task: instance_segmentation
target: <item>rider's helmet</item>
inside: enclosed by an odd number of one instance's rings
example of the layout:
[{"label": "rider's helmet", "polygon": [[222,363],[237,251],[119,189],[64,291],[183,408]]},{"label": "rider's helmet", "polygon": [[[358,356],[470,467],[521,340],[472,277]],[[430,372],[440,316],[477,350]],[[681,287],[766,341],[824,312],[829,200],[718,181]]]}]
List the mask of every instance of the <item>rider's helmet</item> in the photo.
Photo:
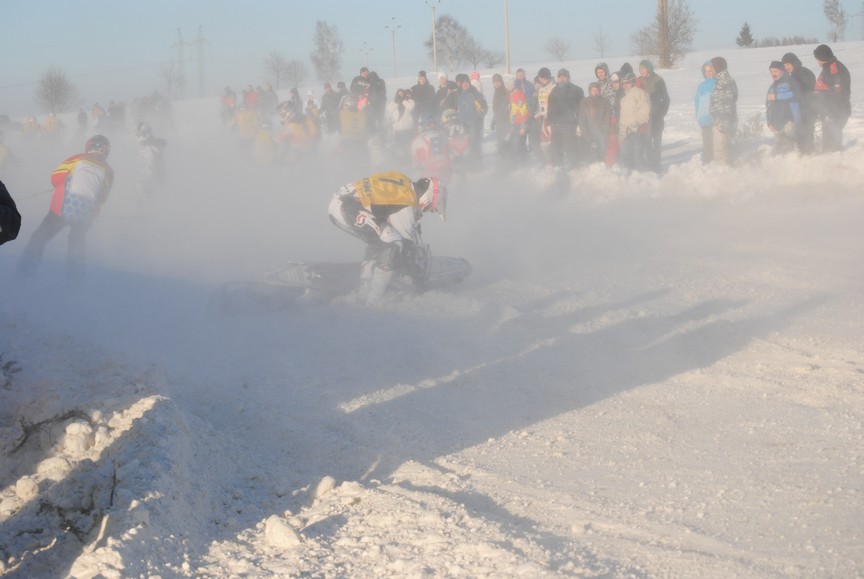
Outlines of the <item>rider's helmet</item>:
[{"label": "rider's helmet", "polygon": [[454,124],[458,123],[458,115],[456,110],[452,109],[447,109],[442,112],[441,117],[441,125],[445,127],[449,127]]},{"label": "rider's helmet", "polygon": [[96,135],[87,140],[85,147],[85,152],[100,152],[107,158],[111,149],[110,141],[103,135]]},{"label": "rider's helmet", "polygon": [[141,121],[136,125],[135,134],[139,140],[143,140],[151,136],[151,129],[148,123]]},{"label": "rider's helmet", "polygon": [[422,178],[413,183],[415,191],[418,196],[418,205],[423,212],[430,211],[437,212],[445,221],[446,213],[447,190],[443,183],[435,176],[430,178]]},{"label": "rider's helmet", "polygon": [[418,131],[422,132],[436,128],[435,127],[435,120],[433,114],[426,112],[422,112],[418,117],[417,123]]},{"label": "rider's helmet", "polygon": [[282,122],[293,121],[298,116],[299,112],[297,105],[294,101],[290,100],[284,101],[277,108],[280,118]]}]

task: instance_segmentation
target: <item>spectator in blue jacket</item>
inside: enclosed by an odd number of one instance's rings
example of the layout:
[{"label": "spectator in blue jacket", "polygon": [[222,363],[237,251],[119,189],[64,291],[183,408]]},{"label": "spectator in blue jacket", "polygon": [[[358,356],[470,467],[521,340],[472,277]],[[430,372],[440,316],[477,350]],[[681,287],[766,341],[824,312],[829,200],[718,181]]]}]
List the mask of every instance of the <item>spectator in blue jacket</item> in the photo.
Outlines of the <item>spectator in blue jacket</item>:
[{"label": "spectator in blue jacket", "polygon": [[713,149],[713,124],[710,112],[710,104],[711,94],[714,89],[715,83],[715,75],[713,66],[710,60],[702,64],[702,70],[703,80],[697,88],[695,96],[695,114],[697,122],[701,130],[703,146],[702,159],[703,164],[712,162],[714,158]]},{"label": "spectator in blue jacket", "polygon": [[775,135],[775,153],[782,153],[788,152],[794,149],[797,130],[801,120],[800,109],[800,89],[795,79],[787,73],[782,62],[774,61],[768,66],[773,82],[768,91],[766,99],[766,123]]}]

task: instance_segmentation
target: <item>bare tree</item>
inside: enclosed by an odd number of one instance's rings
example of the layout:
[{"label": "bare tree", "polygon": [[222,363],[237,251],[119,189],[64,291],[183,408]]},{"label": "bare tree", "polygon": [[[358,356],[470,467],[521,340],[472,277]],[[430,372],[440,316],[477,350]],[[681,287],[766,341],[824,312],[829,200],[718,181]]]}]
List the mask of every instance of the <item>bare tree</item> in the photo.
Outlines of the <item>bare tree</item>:
[{"label": "bare tree", "polygon": [[[436,20],[436,43],[438,54],[438,61],[446,64],[447,68],[451,72],[460,64],[466,60],[466,44],[470,36],[467,30],[454,18],[448,15],[443,15]],[[431,34],[424,44],[429,52],[430,58],[434,57],[432,53],[433,46]]]},{"label": "bare tree", "polygon": [[631,35],[631,41],[635,50],[642,56],[657,56],[660,68],[670,68],[679,61],[690,51],[697,26],[697,20],[687,0],[658,0],[658,7],[657,16],[653,23],[637,31]]},{"label": "bare tree", "polygon": [[823,5],[823,10],[825,15],[829,22],[830,27],[829,34],[829,38],[831,42],[837,42],[844,39],[847,16],[845,11],[839,0],[824,0]]},{"label": "bare tree", "polygon": [[487,50],[484,55],[483,62],[487,68],[495,68],[505,62],[505,55],[499,51]]},{"label": "bare tree", "polygon": [[464,59],[473,66],[474,70],[478,68],[478,64],[483,61],[486,55],[487,51],[477,40],[469,36],[464,41]]},{"label": "bare tree", "polygon": [[568,56],[571,44],[565,40],[557,36],[553,36],[549,38],[544,46],[544,50],[553,57],[560,61],[565,60]]},{"label": "bare tree", "polygon": [[73,103],[77,95],[77,91],[64,71],[52,66],[47,69],[40,78],[35,89],[34,99],[39,107],[47,112],[58,113],[67,110]]},{"label": "bare tree", "polygon": [[308,78],[309,74],[307,67],[304,63],[295,59],[292,59],[287,63],[285,79],[287,84],[288,84],[294,88],[297,88]]},{"label": "bare tree", "polygon": [[325,22],[319,20],[316,24],[316,30],[314,39],[315,49],[310,56],[313,65],[315,69],[318,80],[322,81],[335,80],[339,76],[342,62],[342,55],[344,51],[344,45],[335,25],[329,25]]},{"label": "bare tree", "polygon": [[181,89],[183,78],[182,74],[178,67],[176,62],[173,60],[161,66],[159,75],[166,87],[166,91],[169,99],[174,100],[180,97],[182,91]]},{"label": "bare tree", "polygon": [[265,77],[273,84],[275,89],[279,91],[281,82],[289,78],[289,61],[283,54],[277,51],[271,51],[269,55],[264,59]]},{"label": "bare tree", "polygon": [[605,58],[606,54],[608,50],[611,46],[611,42],[605,35],[603,31],[602,26],[600,26],[595,34],[594,39],[594,46],[595,50],[600,54],[600,58]]}]

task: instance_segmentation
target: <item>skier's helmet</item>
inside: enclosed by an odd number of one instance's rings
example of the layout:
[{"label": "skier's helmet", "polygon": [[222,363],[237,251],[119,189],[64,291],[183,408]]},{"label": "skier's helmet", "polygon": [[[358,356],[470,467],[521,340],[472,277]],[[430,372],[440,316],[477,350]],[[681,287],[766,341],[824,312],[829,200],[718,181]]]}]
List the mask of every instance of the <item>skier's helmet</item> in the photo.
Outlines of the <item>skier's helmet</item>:
[{"label": "skier's helmet", "polygon": [[96,135],[87,140],[85,147],[85,152],[100,152],[107,158],[111,150],[111,146],[108,138],[103,135]]},{"label": "skier's helmet", "polygon": [[444,221],[446,217],[446,209],[447,191],[445,186],[435,177],[423,178],[414,183],[414,187],[418,197],[418,203],[421,210],[425,212],[430,211],[437,212]]},{"label": "skier's helmet", "polygon": [[140,139],[145,139],[151,135],[151,129],[148,123],[141,121],[136,126],[135,132],[136,136]]}]

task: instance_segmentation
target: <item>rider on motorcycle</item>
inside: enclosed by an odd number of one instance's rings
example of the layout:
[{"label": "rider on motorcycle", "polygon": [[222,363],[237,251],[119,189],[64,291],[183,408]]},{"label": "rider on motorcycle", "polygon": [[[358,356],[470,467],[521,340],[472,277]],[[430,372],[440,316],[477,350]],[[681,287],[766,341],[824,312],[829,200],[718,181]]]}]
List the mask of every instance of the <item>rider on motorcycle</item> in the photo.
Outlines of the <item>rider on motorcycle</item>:
[{"label": "rider on motorcycle", "polygon": [[329,218],[336,226],[367,243],[367,247],[361,276],[369,281],[367,303],[372,304],[379,302],[392,278],[394,269],[409,275],[417,281],[422,281],[425,251],[420,240],[419,220],[426,211],[437,212],[444,220],[446,205],[446,188],[436,177],[422,178],[413,182],[403,173],[394,171],[375,174],[343,186],[334,194],[329,206]]}]

